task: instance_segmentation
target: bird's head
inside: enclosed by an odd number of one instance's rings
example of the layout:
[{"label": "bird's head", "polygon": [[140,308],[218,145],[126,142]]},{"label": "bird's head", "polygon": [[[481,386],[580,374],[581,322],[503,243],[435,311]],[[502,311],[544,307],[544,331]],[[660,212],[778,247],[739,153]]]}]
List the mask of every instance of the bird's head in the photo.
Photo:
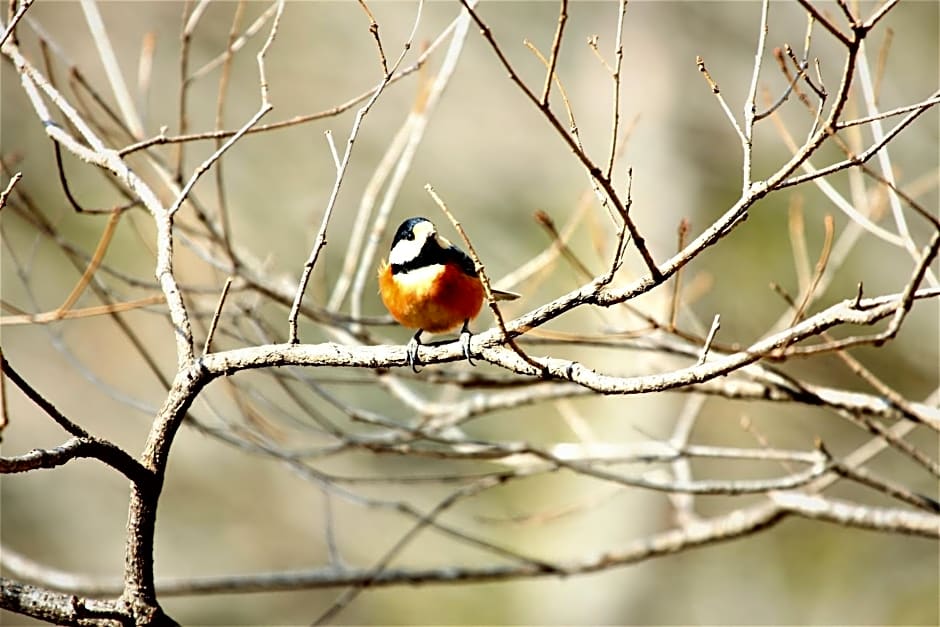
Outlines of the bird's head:
[{"label": "bird's head", "polygon": [[425,217],[414,217],[406,220],[399,226],[393,239],[388,262],[394,266],[404,266],[414,262],[424,250],[426,255],[434,249],[441,250],[452,248],[452,244],[447,240],[439,235],[433,223]]}]

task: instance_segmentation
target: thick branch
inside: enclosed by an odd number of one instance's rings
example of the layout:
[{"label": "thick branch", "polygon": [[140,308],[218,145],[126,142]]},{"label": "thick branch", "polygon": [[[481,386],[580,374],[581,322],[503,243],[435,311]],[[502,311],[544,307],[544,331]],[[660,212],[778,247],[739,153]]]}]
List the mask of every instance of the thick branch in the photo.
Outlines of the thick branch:
[{"label": "thick branch", "polygon": [[128,613],[121,610],[120,604],[112,601],[98,601],[79,597],[75,595],[56,592],[30,585],[18,583],[4,577],[0,577],[0,606],[7,610],[60,625],[87,625],[89,620],[111,620],[126,625],[133,625],[134,621]]},{"label": "thick branch", "polygon": [[47,469],[57,467],[79,458],[90,458],[97,459],[118,470],[134,483],[146,483],[152,477],[140,464],[124,451],[112,443],[90,437],[73,437],[60,446],[50,449],[37,449],[22,455],[11,457],[0,457],[0,474],[20,473],[43,468]]}]

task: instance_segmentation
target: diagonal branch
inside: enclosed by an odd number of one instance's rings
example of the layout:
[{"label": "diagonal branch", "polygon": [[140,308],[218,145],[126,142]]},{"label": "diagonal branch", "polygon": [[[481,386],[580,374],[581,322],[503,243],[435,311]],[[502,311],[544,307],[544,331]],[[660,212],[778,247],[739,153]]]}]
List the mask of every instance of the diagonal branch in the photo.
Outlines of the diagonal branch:
[{"label": "diagonal branch", "polygon": [[[480,29],[482,35],[492,49],[512,80],[529,100],[537,107],[569,148],[585,167],[590,175],[601,187],[621,217],[651,276],[653,284],[661,283],[665,278],[647,248],[645,240],[640,233],[616,191],[611,181],[603,172],[577,144],[575,140],[547,105],[543,106],[539,98],[521,79],[506,57],[501,48],[495,40],[489,27],[469,4],[468,0],[459,0]],[[549,74],[550,80],[553,74]]]}]

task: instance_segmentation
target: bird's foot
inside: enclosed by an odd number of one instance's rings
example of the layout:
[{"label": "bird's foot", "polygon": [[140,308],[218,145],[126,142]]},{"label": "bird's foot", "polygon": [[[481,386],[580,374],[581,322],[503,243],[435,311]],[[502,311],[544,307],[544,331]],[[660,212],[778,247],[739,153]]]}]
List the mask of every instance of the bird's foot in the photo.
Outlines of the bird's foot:
[{"label": "bird's foot", "polygon": [[423,331],[419,329],[409,341],[406,347],[408,364],[415,373],[419,372],[417,367],[418,361],[418,349],[421,344],[420,336]]},{"label": "bird's foot", "polygon": [[472,334],[468,326],[468,320],[464,322],[464,323],[460,333],[460,342],[463,354],[471,366],[476,366],[471,358],[470,345]]}]

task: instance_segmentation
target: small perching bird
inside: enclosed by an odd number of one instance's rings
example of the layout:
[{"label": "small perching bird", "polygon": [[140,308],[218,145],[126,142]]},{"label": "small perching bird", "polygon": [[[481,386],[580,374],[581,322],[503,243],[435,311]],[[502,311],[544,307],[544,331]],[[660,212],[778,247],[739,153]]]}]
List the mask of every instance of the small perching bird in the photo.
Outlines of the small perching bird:
[{"label": "small perching bird", "polygon": [[[434,224],[424,217],[414,217],[406,220],[400,225],[393,239],[388,261],[379,265],[379,288],[381,299],[395,320],[407,328],[418,329],[407,345],[409,366],[416,371],[417,354],[422,332],[439,333],[450,331],[462,324],[460,338],[463,354],[471,364],[469,321],[478,315],[485,297],[485,291],[472,259],[463,251],[438,234]],[[520,294],[492,289],[494,300],[515,300]]]}]

